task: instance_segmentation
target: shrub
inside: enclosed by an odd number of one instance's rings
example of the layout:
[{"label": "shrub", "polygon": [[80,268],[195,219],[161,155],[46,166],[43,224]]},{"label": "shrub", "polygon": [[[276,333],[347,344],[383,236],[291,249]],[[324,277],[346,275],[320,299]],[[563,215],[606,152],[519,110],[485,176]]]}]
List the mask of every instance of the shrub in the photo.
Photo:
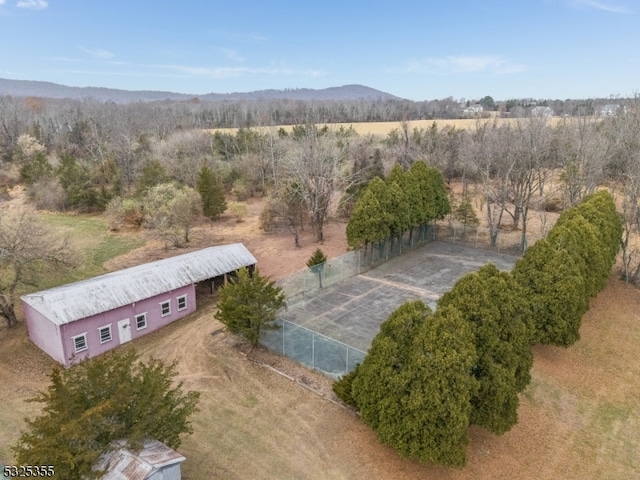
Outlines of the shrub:
[{"label": "shrub", "polygon": [[231,201],[227,205],[229,210],[235,218],[237,222],[241,222],[246,216],[248,212],[246,203],[242,202]]}]

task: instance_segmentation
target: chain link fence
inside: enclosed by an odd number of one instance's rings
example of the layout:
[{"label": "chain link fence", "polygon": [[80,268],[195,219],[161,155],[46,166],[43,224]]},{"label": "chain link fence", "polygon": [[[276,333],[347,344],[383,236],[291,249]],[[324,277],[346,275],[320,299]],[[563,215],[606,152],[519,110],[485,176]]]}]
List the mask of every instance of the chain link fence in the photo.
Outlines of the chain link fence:
[{"label": "chain link fence", "polygon": [[[316,266],[305,269],[278,281],[278,285],[283,288],[289,306],[316,296],[321,290],[363,273],[413,249],[419,248],[436,239],[447,242],[457,243],[470,247],[519,255],[543,236],[537,235],[524,235],[518,231],[499,231],[493,240],[489,228],[456,226],[443,222],[438,224],[419,227],[399,235],[368,245],[364,248],[354,250]],[[263,332],[260,342],[272,351],[282,354],[300,363],[334,378],[339,378],[354,369],[356,365],[364,360],[366,352],[353,347],[325,335],[289,321],[279,318],[276,322],[281,329]]]},{"label": "chain link fence", "polygon": [[339,378],[348,373],[364,360],[366,353],[329,337],[304,327],[279,318],[276,323],[281,327],[277,330],[269,330],[262,333],[260,341],[263,345],[272,350],[335,379]]},{"label": "chain link fence", "polygon": [[328,287],[365,272],[384,263],[389,260],[413,249],[418,248],[435,239],[435,225],[425,225],[414,229],[397,236],[390,237],[384,240],[370,244],[363,248],[351,251],[320,264],[300,271],[277,281],[278,286],[282,288],[287,298],[287,302],[291,305],[305,298],[315,296],[320,289]]},{"label": "chain link fence", "polygon": [[469,247],[506,253],[521,256],[527,248],[543,237],[542,235],[529,234],[523,235],[521,231],[498,230],[493,241],[490,229],[486,227],[476,227],[452,225],[443,222],[436,225],[436,231],[435,235],[437,239],[442,241],[461,244]]}]

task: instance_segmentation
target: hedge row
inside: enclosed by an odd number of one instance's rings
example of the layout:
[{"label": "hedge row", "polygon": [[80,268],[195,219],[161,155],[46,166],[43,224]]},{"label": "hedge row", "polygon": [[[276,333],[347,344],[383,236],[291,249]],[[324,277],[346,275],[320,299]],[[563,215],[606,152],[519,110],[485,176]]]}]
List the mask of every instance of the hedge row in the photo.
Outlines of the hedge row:
[{"label": "hedge row", "polygon": [[580,205],[563,213],[547,237],[530,248],[511,273],[498,271],[494,265],[488,265],[463,277],[440,300],[435,314],[420,301],[401,305],[383,324],[362,364],[334,385],[334,390],[339,397],[359,409],[363,421],[377,432],[380,439],[406,456],[438,464],[460,466],[465,465],[469,425],[477,425],[497,434],[504,433],[517,423],[518,394],[531,382],[530,370],[533,362],[531,344],[539,343],[568,346],[578,339],[581,318],[588,308],[590,298],[604,287],[619,249],[622,227],[611,196],[606,192],[600,192],[586,198]]},{"label": "hedge row", "polygon": [[562,214],[546,238],[533,245],[517,263],[513,271],[513,276],[522,287],[529,304],[534,325],[532,343],[562,346],[570,346],[579,339],[579,330],[582,317],[589,307],[589,302],[606,284],[620,247],[622,224],[611,195],[605,191],[600,191],[585,198],[581,204],[566,211]]}]

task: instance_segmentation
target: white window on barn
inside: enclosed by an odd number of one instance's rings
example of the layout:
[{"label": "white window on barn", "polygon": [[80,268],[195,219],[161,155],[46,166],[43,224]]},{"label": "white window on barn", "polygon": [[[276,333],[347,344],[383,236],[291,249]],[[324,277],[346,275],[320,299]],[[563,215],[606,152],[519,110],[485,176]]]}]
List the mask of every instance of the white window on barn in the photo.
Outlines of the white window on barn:
[{"label": "white window on barn", "polygon": [[101,345],[102,344],[111,341],[112,339],[111,324],[106,326],[98,328],[99,336]]},{"label": "white window on barn", "polygon": [[178,311],[181,311],[187,309],[187,296],[185,295],[178,297],[177,298]]},{"label": "white window on barn", "polygon": [[143,329],[147,327],[147,318],[146,311],[145,313],[139,314],[135,316],[136,329],[139,330]]},{"label": "white window on barn", "polygon": [[171,314],[171,305],[170,300],[163,302],[160,304],[161,308],[161,316],[164,317]]},{"label": "white window on barn", "polygon": [[72,338],[74,345],[74,349],[75,353],[78,353],[88,349],[87,339],[87,335],[88,334],[84,333],[83,334],[72,337]]}]

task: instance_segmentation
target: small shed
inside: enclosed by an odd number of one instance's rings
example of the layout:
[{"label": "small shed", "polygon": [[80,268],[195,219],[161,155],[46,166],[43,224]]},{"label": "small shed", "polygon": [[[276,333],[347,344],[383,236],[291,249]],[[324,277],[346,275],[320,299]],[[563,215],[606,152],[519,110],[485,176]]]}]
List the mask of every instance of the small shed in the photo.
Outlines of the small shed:
[{"label": "small shed", "polygon": [[207,248],[113,272],[93,278],[22,296],[23,305],[30,338],[36,345],[65,366],[89,356],[96,356],[118,346],[163,327],[195,311],[196,307],[196,286],[204,286],[211,291],[229,275],[233,276],[242,266],[253,270],[257,261],[242,243]]},{"label": "small shed", "polygon": [[144,443],[142,450],[135,452],[128,449],[123,446],[101,456],[94,469],[105,473],[101,480],[181,480],[181,464],[186,458],[159,441],[152,440]]}]

